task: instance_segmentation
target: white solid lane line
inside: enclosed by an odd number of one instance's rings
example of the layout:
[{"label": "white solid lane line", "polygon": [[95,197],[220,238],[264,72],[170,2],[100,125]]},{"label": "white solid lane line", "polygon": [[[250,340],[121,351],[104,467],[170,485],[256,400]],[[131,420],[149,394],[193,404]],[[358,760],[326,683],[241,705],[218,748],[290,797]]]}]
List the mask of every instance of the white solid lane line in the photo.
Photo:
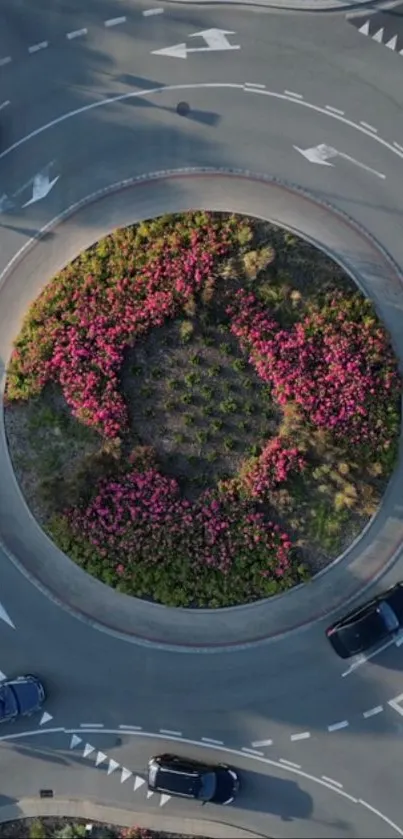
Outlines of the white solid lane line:
[{"label": "white solid lane line", "polygon": [[376,815],[382,819],[393,829],[401,836],[403,836],[403,830],[387,817],[379,811],[373,807],[365,801],[359,798],[359,803],[371,811]]},{"label": "white solid lane line", "polygon": [[201,737],[202,741],[208,744],[219,745],[223,745],[223,741],[218,740],[206,737]]},{"label": "white solid lane line", "polygon": [[242,747],[242,751],[247,753],[248,754],[259,756],[264,756],[264,753],[260,751],[257,751],[257,750],[245,747]]}]

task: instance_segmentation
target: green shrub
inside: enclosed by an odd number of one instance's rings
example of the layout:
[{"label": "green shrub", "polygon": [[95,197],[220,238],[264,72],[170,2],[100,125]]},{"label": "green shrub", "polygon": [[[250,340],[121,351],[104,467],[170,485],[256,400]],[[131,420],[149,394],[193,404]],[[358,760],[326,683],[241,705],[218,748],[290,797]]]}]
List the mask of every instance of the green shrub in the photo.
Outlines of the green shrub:
[{"label": "green shrub", "polygon": [[31,824],[29,828],[29,835],[30,839],[47,839],[47,833],[44,824],[38,819]]}]

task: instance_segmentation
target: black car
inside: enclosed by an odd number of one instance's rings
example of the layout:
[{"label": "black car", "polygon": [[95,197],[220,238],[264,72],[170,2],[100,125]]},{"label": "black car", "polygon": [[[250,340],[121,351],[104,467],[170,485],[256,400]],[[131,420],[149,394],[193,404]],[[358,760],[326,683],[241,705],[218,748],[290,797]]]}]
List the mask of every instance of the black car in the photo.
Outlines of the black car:
[{"label": "black car", "polygon": [[164,754],[151,758],[148,765],[148,790],[191,799],[195,799],[203,803],[209,802],[223,804],[228,804],[233,801],[239,788],[239,782],[237,774],[233,769],[223,764],[212,766],[186,758],[168,754]]},{"label": "black car", "polygon": [[379,644],[403,630],[403,582],[399,582],[387,591],[351,612],[326,630],[326,634],[335,652],[344,659],[361,653]]},{"label": "black car", "polygon": [[4,681],[0,683],[0,722],[9,721],[13,720],[19,716],[29,716],[40,709],[45,699],[45,692],[42,684],[35,676],[29,675],[25,675],[9,681]]}]

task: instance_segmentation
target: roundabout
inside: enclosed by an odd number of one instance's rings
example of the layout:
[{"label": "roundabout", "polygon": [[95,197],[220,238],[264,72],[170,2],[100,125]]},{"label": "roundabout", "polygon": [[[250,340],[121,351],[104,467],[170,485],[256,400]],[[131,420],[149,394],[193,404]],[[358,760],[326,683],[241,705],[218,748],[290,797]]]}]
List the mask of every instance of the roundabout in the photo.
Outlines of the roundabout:
[{"label": "roundabout", "polygon": [[[301,234],[339,261],[371,297],[401,356],[402,266],[400,215],[403,120],[394,59],[360,36],[339,17],[298,17],[292,34],[289,16],[229,7],[168,7],[154,18],[152,33],[137,41],[135,59],[130,48],[136,24],[129,21],[124,35],[101,32],[103,64],[115,68],[108,78],[91,63],[89,46],[79,48],[76,67],[92,74],[92,92],[70,86],[62,98],[50,78],[69,78],[60,56],[44,50],[36,57],[42,90],[36,111],[29,60],[1,67],[1,100],[10,101],[2,116],[13,113],[10,141],[0,154],[0,172],[3,191],[0,240],[1,299],[0,351],[3,374],[19,321],[37,289],[81,250],[117,227],[147,217],[196,207],[254,214]],[[47,787],[59,748],[69,754],[73,734],[87,743],[139,777],[152,750],[161,750],[164,738],[182,735],[176,748],[194,754],[205,737],[216,750],[234,749],[249,786],[243,803],[225,813],[234,826],[270,836],[402,836],[399,795],[401,664],[400,646],[394,643],[345,674],[326,645],[324,617],[339,610],[375,583],[378,591],[398,580],[402,533],[401,477],[398,465],[379,513],[350,552],[309,586],[276,601],[220,615],[199,614],[191,622],[181,609],[174,617],[161,606],[138,611],[134,623],[126,605],[115,609],[112,592],[65,565],[29,515],[15,481],[1,433],[0,527],[2,548],[2,606],[12,623],[1,622],[3,675],[38,671],[48,688],[47,719],[34,738],[16,728],[0,753],[5,797],[23,800]],[[156,52],[213,27],[235,31],[238,51],[187,56],[184,69]],[[75,798],[88,782],[88,799],[98,800],[105,794],[85,777],[96,770],[81,762],[58,771],[57,799]],[[133,806],[133,790],[118,781],[107,794],[111,805]],[[292,768],[307,774],[297,780],[305,799],[280,792]],[[267,811],[266,775],[277,777],[279,807]],[[33,93],[26,117],[18,109],[18,90],[25,84]],[[118,735],[127,725],[158,734],[135,739]],[[319,163],[300,153],[326,146]],[[300,57],[298,75],[291,69],[286,50]],[[178,101],[190,104],[185,117],[176,112]],[[51,744],[39,750],[31,744],[38,737]],[[348,800],[340,810],[340,790],[361,804]],[[11,768],[13,760],[26,763],[24,772]],[[35,789],[28,780],[35,759]],[[312,73],[312,61],[320,62],[321,72]],[[243,748],[263,753],[242,757]],[[172,813],[185,814],[171,799]]]}]

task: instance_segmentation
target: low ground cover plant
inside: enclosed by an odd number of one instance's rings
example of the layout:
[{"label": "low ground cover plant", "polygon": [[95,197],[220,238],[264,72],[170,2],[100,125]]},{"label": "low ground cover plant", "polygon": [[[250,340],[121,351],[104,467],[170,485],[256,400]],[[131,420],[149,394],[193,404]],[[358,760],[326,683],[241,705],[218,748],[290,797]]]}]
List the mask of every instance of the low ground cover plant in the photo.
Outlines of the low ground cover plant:
[{"label": "low ground cover plant", "polygon": [[6,426],[12,457],[23,488],[37,516],[59,546],[90,573],[122,591],[175,606],[225,606],[269,596],[307,579],[346,546],[376,510],[395,461],[400,424],[401,380],[389,338],[371,305],[328,258],[283,231],[252,219],[198,212],[154,220],[114,233],[83,254],[48,285],[29,310],[16,341],[7,379]]}]

